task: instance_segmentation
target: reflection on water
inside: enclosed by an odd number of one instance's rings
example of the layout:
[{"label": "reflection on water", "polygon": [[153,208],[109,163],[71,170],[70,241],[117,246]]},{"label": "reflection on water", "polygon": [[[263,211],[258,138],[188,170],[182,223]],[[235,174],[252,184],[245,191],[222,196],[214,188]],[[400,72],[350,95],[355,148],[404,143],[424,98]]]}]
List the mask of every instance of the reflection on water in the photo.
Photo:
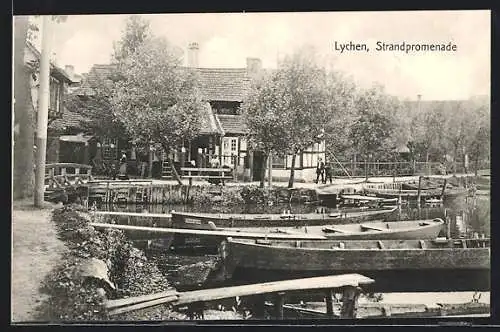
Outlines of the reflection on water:
[{"label": "reflection on water", "polygon": [[[474,237],[474,233],[483,234],[487,237],[490,237],[490,196],[477,196],[475,197],[460,197],[447,202],[441,207],[423,207],[419,209],[415,207],[404,207],[399,210],[390,218],[392,221],[441,218],[450,220],[450,234],[453,238],[466,237]],[[199,212],[221,212],[220,208],[209,206],[169,205],[114,205],[99,207],[99,210],[156,213],[168,213],[172,211]],[[223,212],[240,213],[280,213],[284,210],[290,210],[291,213],[310,213],[322,208],[314,205],[292,204],[280,204],[271,206],[263,205],[239,205],[229,209],[225,208]],[[327,208],[323,208],[330,212],[336,209]],[[446,236],[445,229],[440,236]]]}]

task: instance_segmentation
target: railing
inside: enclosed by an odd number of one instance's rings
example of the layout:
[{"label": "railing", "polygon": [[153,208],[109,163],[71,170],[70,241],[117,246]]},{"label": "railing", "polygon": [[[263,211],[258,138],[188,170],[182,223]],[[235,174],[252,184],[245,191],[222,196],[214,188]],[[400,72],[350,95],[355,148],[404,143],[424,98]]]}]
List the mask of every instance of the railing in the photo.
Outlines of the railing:
[{"label": "railing", "polygon": [[58,189],[66,187],[85,183],[93,179],[91,172],[92,166],[88,165],[72,163],[55,163],[53,164],[47,164],[45,170],[45,185],[46,189]]},{"label": "railing", "polygon": [[425,175],[442,175],[454,173],[461,173],[472,172],[474,168],[470,167],[467,171],[461,162],[448,163],[432,162],[383,162],[379,161],[373,162],[369,162],[359,161],[355,162],[349,161],[343,161],[339,163],[335,162],[331,162],[332,170],[332,176],[341,177],[347,176],[346,171],[351,176],[361,177],[366,176],[374,177],[379,176],[402,176]]},{"label": "railing", "polygon": [[234,174],[235,174],[231,168],[207,168],[185,167],[181,167],[182,178],[188,178],[191,184],[192,179],[201,179],[216,180],[221,181],[223,185],[225,180],[230,180],[234,179]]}]

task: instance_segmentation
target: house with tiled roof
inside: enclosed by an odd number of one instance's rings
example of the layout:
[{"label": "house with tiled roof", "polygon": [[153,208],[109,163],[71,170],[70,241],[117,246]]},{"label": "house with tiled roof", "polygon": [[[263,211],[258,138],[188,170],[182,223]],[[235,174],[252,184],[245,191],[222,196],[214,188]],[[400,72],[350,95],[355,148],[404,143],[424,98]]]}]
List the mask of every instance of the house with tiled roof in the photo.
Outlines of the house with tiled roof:
[{"label": "house with tiled roof", "polygon": [[[220,163],[235,169],[241,178],[255,181],[260,180],[263,156],[260,151],[251,151],[247,144],[246,136],[248,132],[242,115],[239,110],[243,102],[253,80],[266,72],[262,67],[261,59],[255,58],[246,58],[247,66],[243,68],[199,68],[198,63],[198,43],[191,43],[188,48],[188,66],[184,68],[196,71],[199,82],[199,87],[202,98],[207,104],[202,113],[202,126],[199,136],[190,142],[186,142],[184,148],[174,154],[174,161],[183,165],[194,160],[199,167],[209,166],[209,161],[215,155],[220,159]],[[93,66],[89,72],[84,76],[82,84],[74,93],[83,96],[93,96],[93,88],[112,79],[115,64],[99,64]],[[296,156],[296,179],[312,179],[318,158],[324,158],[324,143],[320,143],[302,155]],[[280,178],[288,178],[291,161],[291,157],[279,158],[275,156],[273,160],[273,177]],[[164,156],[156,156],[156,158],[165,160]],[[161,167],[167,171],[170,167]]]},{"label": "house with tiled roof", "polygon": [[[69,85],[74,83],[73,78],[70,74],[51,61],[50,66],[50,73],[49,88],[50,98],[48,114],[48,128],[49,136],[52,124],[57,126],[64,122],[72,118],[71,114],[65,114],[64,97],[67,92]],[[38,70],[41,53],[31,42],[26,41],[26,46],[24,52],[24,61],[29,77],[30,98],[26,100],[17,100],[17,102],[25,104],[25,110],[26,112],[35,114],[38,106],[38,90],[39,92]],[[52,145],[51,138],[48,136],[47,151],[47,162],[57,162],[57,144]],[[14,139],[16,142],[17,129],[20,125],[18,121],[21,117],[19,114],[15,114],[14,133]],[[15,82],[15,89],[21,89],[18,85],[25,82]]]}]

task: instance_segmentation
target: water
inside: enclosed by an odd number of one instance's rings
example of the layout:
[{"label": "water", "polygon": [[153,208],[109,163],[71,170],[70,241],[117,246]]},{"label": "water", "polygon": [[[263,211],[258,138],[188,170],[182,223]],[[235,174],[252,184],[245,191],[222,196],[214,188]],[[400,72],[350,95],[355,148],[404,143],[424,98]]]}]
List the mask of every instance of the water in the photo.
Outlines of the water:
[{"label": "water", "polygon": [[[450,231],[452,238],[474,237],[475,233],[482,234],[486,237],[490,237],[490,196],[478,196],[474,197],[460,197],[450,201],[446,201],[442,207],[423,207],[419,209],[415,207],[403,207],[390,219],[395,220],[405,220],[428,219],[437,218],[448,219],[451,227]],[[168,213],[171,211],[198,212],[243,213],[280,213],[284,210],[289,210],[293,214],[314,212],[319,208],[323,208],[330,212],[336,209],[312,205],[294,204],[278,204],[273,206],[263,205],[239,205],[235,207],[221,209],[220,207],[209,206],[173,205],[123,205],[101,206],[98,210],[111,211],[142,212],[143,213]],[[446,236],[444,232],[440,235]]]},{"label": "water", "polygon": [[[439,218],[446,219],[450,222],[450,234],[452,238],[463,238],[479,236],[490,237],[490,196],[477,196],[475,197],[459,197],[450,201],[446,201],[442,207],[423,207],[419,209],[415,207],[402,208],[391,218],[395,220],[406,220]],[[287,205],[259,206],[252,206],[244,205],[222,210],[216,207],[210,206],[197,207],[184,205],[130,205],[101,207],[99,210],[159,213],[167,213],[173,210],[178,211],[199,212],[266,213],[280,213],[284,210],[289,210],[293,213],[303,213],[314,212],[319,206],[293,204]],[[437,303],[459,303],[471,301],[473,292],[450,292],[446,293],[389,293],[383,294],[381,303],[419,303],[433,306]],[[152,255],[161,263],[163,272],[169,277],[173,277],[172,266],[176,271],[182,266],[188,266],[200,261],[209,261],[213,256],[183,256],[161,253]],[[490,292],[482,292],[480,302],[489,302]],[[446,236],[446,229],[442,230],[440,236]]]}]

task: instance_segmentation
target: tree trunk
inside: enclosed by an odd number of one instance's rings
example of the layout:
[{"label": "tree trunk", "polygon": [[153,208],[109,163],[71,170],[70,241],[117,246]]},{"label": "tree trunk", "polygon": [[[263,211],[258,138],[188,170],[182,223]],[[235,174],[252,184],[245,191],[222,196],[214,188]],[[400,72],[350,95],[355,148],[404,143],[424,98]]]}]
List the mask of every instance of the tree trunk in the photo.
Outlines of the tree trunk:
[{"label": "tree trunk", "polygon": [[290,171],[290,175],[289,179],[288,188],[293,188],[295,172],[295,171],[296,153],[293,153],[292,156],[291,166]]},{"label": "tree trunk", "polygon": [[265,180],[266,168],[268,156],[267,154],[263,154],[262,163],[261,173],[260,180],[260,188],[264,188],[265,184]]},{"label": "tree trunk", "polygon": [[13,198],[20,199],[33,195],[33,190],[34,172],[33,168],[34,156],[33,152],[34,138],[34,110],[31,95],[30,77],[31,73],[24,64],[24,55],[28,29],[29,25],[29,20],[27,16],[14,16],[14,22],[15,42],[14,49],[14,143]]},{"label": "tree trunk", "polygon": [[429,153],[427,150],[426,155],[426,161],[427,175],[430,175],[429,157]]},{"label": "tree trunk", "polygon": [[183,184],[181,179],[175,167],[173,158],[171,157],[170,153],[170,149],[163,143],[162,142],[162,146],[167,156],[171,169],[174,178],[178,183],[178,184],[182,186]]}]

